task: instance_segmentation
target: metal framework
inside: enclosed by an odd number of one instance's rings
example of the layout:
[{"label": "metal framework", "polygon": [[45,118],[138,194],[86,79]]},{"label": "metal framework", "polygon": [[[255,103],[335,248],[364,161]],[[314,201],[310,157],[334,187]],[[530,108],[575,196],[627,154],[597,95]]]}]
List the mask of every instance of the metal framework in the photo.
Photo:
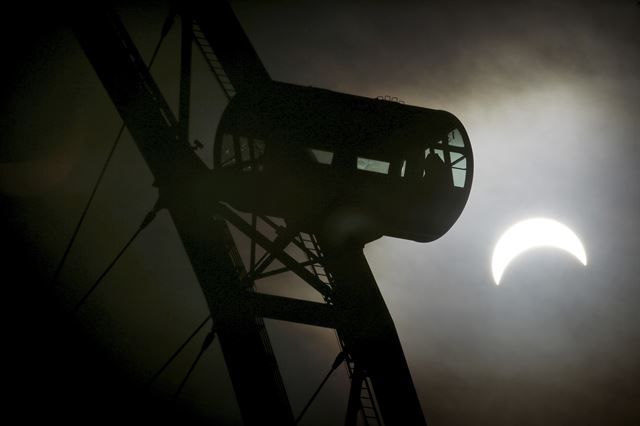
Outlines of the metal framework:
[{"label": "metal framework", "polygon": [[[194,153],[188,133],[192,45],[200,51],[229,99],[240,91],[250,90],[270,79],[228,4],[222,1],[192,1],[174,11],[182,20],[180,107],[177,119],[167,104],[119,18],[107,4],[81,6],[73,12],[73,30],[85,53],[122,118],[153,175],[159,191],[159,207],[168,210],[205,296],[244,421],[248,425],[268,424],[293,425],[295,421],[262,318],[270,318],[336,329],[351,380],[351,386],[345,424],[355,425],[360,410],[365,424],[410,425],[426,424],[394,324],[359,245],[333,246],[320,235],[309,234],[281,220],[264,216],[239,214],[212,193],[208,184],[215,176]],[[254,281],[285,272],[292,272],[321,295],[323,303],[257,293]],[[243,263],[228,226],[232,225],[250,239],[250,259],[247,266]],[[290,255],[292,247],[303,256]],[[258,258],[257,246],[265,253]],[[283,266],[273,268],[276,261]]]}]

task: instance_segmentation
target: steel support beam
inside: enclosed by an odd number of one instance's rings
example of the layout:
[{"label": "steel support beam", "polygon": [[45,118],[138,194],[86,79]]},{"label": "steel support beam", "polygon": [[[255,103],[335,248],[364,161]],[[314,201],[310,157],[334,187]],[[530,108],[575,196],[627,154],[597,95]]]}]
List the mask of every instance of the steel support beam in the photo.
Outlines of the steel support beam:
[{"label": "steel support beam", "polygon": [[333,247],[320,239],[327,265],[336,283],[333,303],[341,318],[338,333],[348,349],[358,371],[362,371],[371,381],[383,420],[387,425],[425,426],[426,422],[393,321],[380,292],[360,245]]},{"label": "steel support beam", "polygon": [[251,304],[255,312],[262,317],[317,326],[321,327],[338,329],[338,315],[332,305],[290,298],[278,296],[256,293],[246,293],[244,296],[247,303]]},{"label": "steel support beam", "polygon": [[250,425],[274,424],[293,425],[293,415],[261,320],[257,319],[250,305],[242,303],[242,292],[237,267],[230,252],[226,223],[222,220],[214,221],[210,204],[202,202],[197,184],[209,171],[193,152],[187,141],[180,137],[176,120],[148,72],[144,63],[117,16],[105,4],[92,2],[71,11],[73,30],[85,53],[133,137],[135,142],[156,180],[162,206],[168,209],[207,300],[217,331],[224,356],[245,424]]},{"label": "steel support beam", "polygon": [[292,257],[282,250],[285,247],[280,247],[263,235],[252,228],[253,227],[237,215],[228,207],[220,203],[216,208],[217,212],[246,235],[252,239],[260,246],[275,257],[278,260],[324,296],[330,296],[332,291],[330,287],[301,265]]},{"label": "steel support beam", "polygon": [[270,82],[271,78],[255,51],[228,2],[223,0],[191,0],[187,4],[202,32],[213,49],[217,58],[234,88],[238,92],[253,91]]}]

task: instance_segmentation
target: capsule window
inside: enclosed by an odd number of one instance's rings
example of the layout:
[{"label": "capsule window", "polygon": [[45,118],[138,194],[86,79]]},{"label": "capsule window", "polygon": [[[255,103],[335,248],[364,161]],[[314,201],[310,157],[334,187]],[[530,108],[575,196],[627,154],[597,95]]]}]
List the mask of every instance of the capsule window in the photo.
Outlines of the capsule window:
[{"label": "capsule window", "polygon": [[452,171],[453,178],[453,182],[455,187],[464,187],[466,175],[466,171],[465,170],[457,169],[453,168]]},{"label": "capsule window", "polygon": [[[265,142],[261,140],[251,140],[249,145],[250,153],[250,165],[248,170],[252,170],[255,167],[256,170],[260,172],[263,171],[263,165],[259,159],[264,155],[265,151]],[[246,166],[244,170],[247,170]]]},{"label": "capsule window", "polygon": [[458,147],[464,147],[464,142],[461,134],[459,130],[455,129],[447,135],[448,144],[451,146]]},{"label": "capsule window", "polygon": [[432,179],[438,181],[442,179],[444,174],[448,174],[448,168],[445,162],[445,152],[441,149],[427,148],[425,151],[425,158],[422,176],[431,180]]},{"label": "capsule window", "polygon": [[375,173],[388,174],[389,170],[390,163],[382,161],[376,160],[361,157],[357,157],[357,168],[360,170],[370,171]]},{"label": "capsule window", "polygon": [[317,163],[328,165],[331,165],[333,160],[334,154],[335,153],[327,151],[316,149],[309,149],[308,151],[310,152]]},{"label": "capsule window", "polygon": [[466,157],[462,154],[454,152],[450,152],[451,159],[451,163],[452,167],[458,168],[461,169],[466,169]]},{"label": "capsule window", "polygon": [[[241,167],[243,171],[252,171],[257,162],[257,160],[263,156],[265,151],[265,142],[261,140],[256,140],[245,137],[235,137],[231,134],[223,134],[220,161],[220,165],[224,167],[233,166],[237,166]],[[259,171],[262,166],[258,166]]]},{"label": "capsule window", "polygon": [[406,161],[405,159],[402,163],[400,174],[401,177],[403,177],[405,176],[406,168]]},{"label": "capsule window", "polygon": [[235,164],[235,152],[233,140],[233,136],[230,134],[224,134],[223,137],[221,151],[221,166],[226,166]]},{"label": "capsule window", "polygon": [[424,158],[426,159],[430,151],[434,153],[440,157],[440,160],[445,161],[444,150],[440,149],[436,149],[429,148],[425,149]]},{"label": "capsule window", "polygon": [[464,187],[466,176],[466,172],[467,164],[466,157],[462,154],[454,152],[450,152],[451,160],[453,182],[455,187]]},{"label": "capsule window", "polygon": [[254,140],[253,143],[253,151],[254,149],[253,155],[254,159],[257,159],[263,156],[265,152],[265,142],[262,140]]},{"label": "capsule window", "polygon": [[251,155],[248,138],[244,137],[240,137],[240,148],[241,160],[242,162],[246,162],[250,161],[251,157],[250,153]]}]

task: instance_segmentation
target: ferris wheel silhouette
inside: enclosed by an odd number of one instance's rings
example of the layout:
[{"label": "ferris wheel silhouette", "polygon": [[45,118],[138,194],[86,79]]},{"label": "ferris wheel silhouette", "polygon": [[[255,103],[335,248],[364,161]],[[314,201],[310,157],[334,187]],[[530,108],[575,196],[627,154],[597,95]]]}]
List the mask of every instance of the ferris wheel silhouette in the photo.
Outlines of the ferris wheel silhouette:
[{"label": "ferris wheel silhouette", "polygon": [[[333,372],[344,364],[351,381],[344,424],[426,424],[396,329],[363,252],[364,245],[385,235],[422,242],[434,241],[449,230],[465,207],[473,177],[473,156],[468,136],[461,122],[449,112],[412,106],[386,98],[374,99],[275,81],[270,77],[227,1],[191,1],[173,5],[149,64],[145,63],[116,12],[104,4],[78,6],[72,17],[73,31],[123,122],[52,281],[56,282],[126,127],[153,176],[159,194],[157,202],[128,241],[71,310],[74,314],[84,305],[137,237],[153,222],[159,210],[168,212],[205,297],[209,313],[146,382],[149,388],[204,327],[211,327],[172,398],[177,398],[201,358],[216,338],[219,342],[244,424],[297,424]],[[264,322],[265,318],[335,329],[339,351],[326,375],[301,411],[293,413]],[[197,48],[228,100],[213,142],[213,168],[207,167],[196,153],[204,144],[189,137],[192,48]],[[179,16],[181,34],[179,111],[176,117],[149,71],[164,40]],[[316,292],[320,302],[257,292],[256,281],[290,272]],[[247,246],[240,249],[231,229],[245,237]]]}]

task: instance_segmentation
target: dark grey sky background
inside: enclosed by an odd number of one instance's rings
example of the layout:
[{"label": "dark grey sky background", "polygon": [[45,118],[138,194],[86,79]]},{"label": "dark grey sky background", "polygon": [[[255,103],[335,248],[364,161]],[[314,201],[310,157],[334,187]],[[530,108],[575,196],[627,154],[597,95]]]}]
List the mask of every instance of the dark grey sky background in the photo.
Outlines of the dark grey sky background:
[{"label": "dark grey sky background", "polygon": [[[640,152],[640,7],[633,1],[423,2],[235,1],[233,7],[273,79],[366,96],[391,95],[413,105],[450,110],[463,121],[473,144],[476,170],[471,195],[465,211],[449,233],[429,245],[382,237],[364,249],[397,327],[429,425],[640,425],[640,291],[639,278]],[[32,324],[23,322],[38,306],[30,300],[50,279],[121,121],[71,33],[64,25],[52,24],[39,33],[18,37],[8,30],[3,33],[11,76],[2,87],[0,178],[7,270],[21,275],[5,284],[18,294],[6,324],[18,331],[12,345],[20,372],[31,368],[19,350],[37,348],[44,359],[60,349],[31,343]],[[78,315],[78,334],[134,387],[149,377],[207,313],[204,299],[165,212],[142,234]],[[151,177],[128,134],[121,143],[55,291],[39,301],[59,312],[70,309],[137,227],[156,199]],[[267,321],[294,412],[298,412],[326,372],[338,350],[332,330]],[[535,216],[553,217],[573,229],[584,243],[590,264],[585,268],[563,251],[538,249],[517,258],[506,271],[500,287],[494,286],[490,270],[491,251],[500,234],[516,221]],[[183,392],[179,405],[219,424],[239,424],[238,411],[219,347],[214,343]],[[199,55],[195,55],[192,136],[204,142],[203,159],[209,163],[212,138],[225,102]],[[166,4],[141,2],[122,4],[117,8],[143,56],[149,58],[167,10]],[[348,395],[346,373],[340,370],[330,381],[302,423],[308,425],[340,424]],[[152,72],[172,106],[178,105],[178,24],[165,42]],[[196,353],[194,344],[154,387],[162,397],[169,398]],[[315,295],[290,276],[260,284],[261,291],[311,298]],[[38,375],[26,376],[20,398],[38,398]],[[44,387],[52,392],[57,382]]]}]

